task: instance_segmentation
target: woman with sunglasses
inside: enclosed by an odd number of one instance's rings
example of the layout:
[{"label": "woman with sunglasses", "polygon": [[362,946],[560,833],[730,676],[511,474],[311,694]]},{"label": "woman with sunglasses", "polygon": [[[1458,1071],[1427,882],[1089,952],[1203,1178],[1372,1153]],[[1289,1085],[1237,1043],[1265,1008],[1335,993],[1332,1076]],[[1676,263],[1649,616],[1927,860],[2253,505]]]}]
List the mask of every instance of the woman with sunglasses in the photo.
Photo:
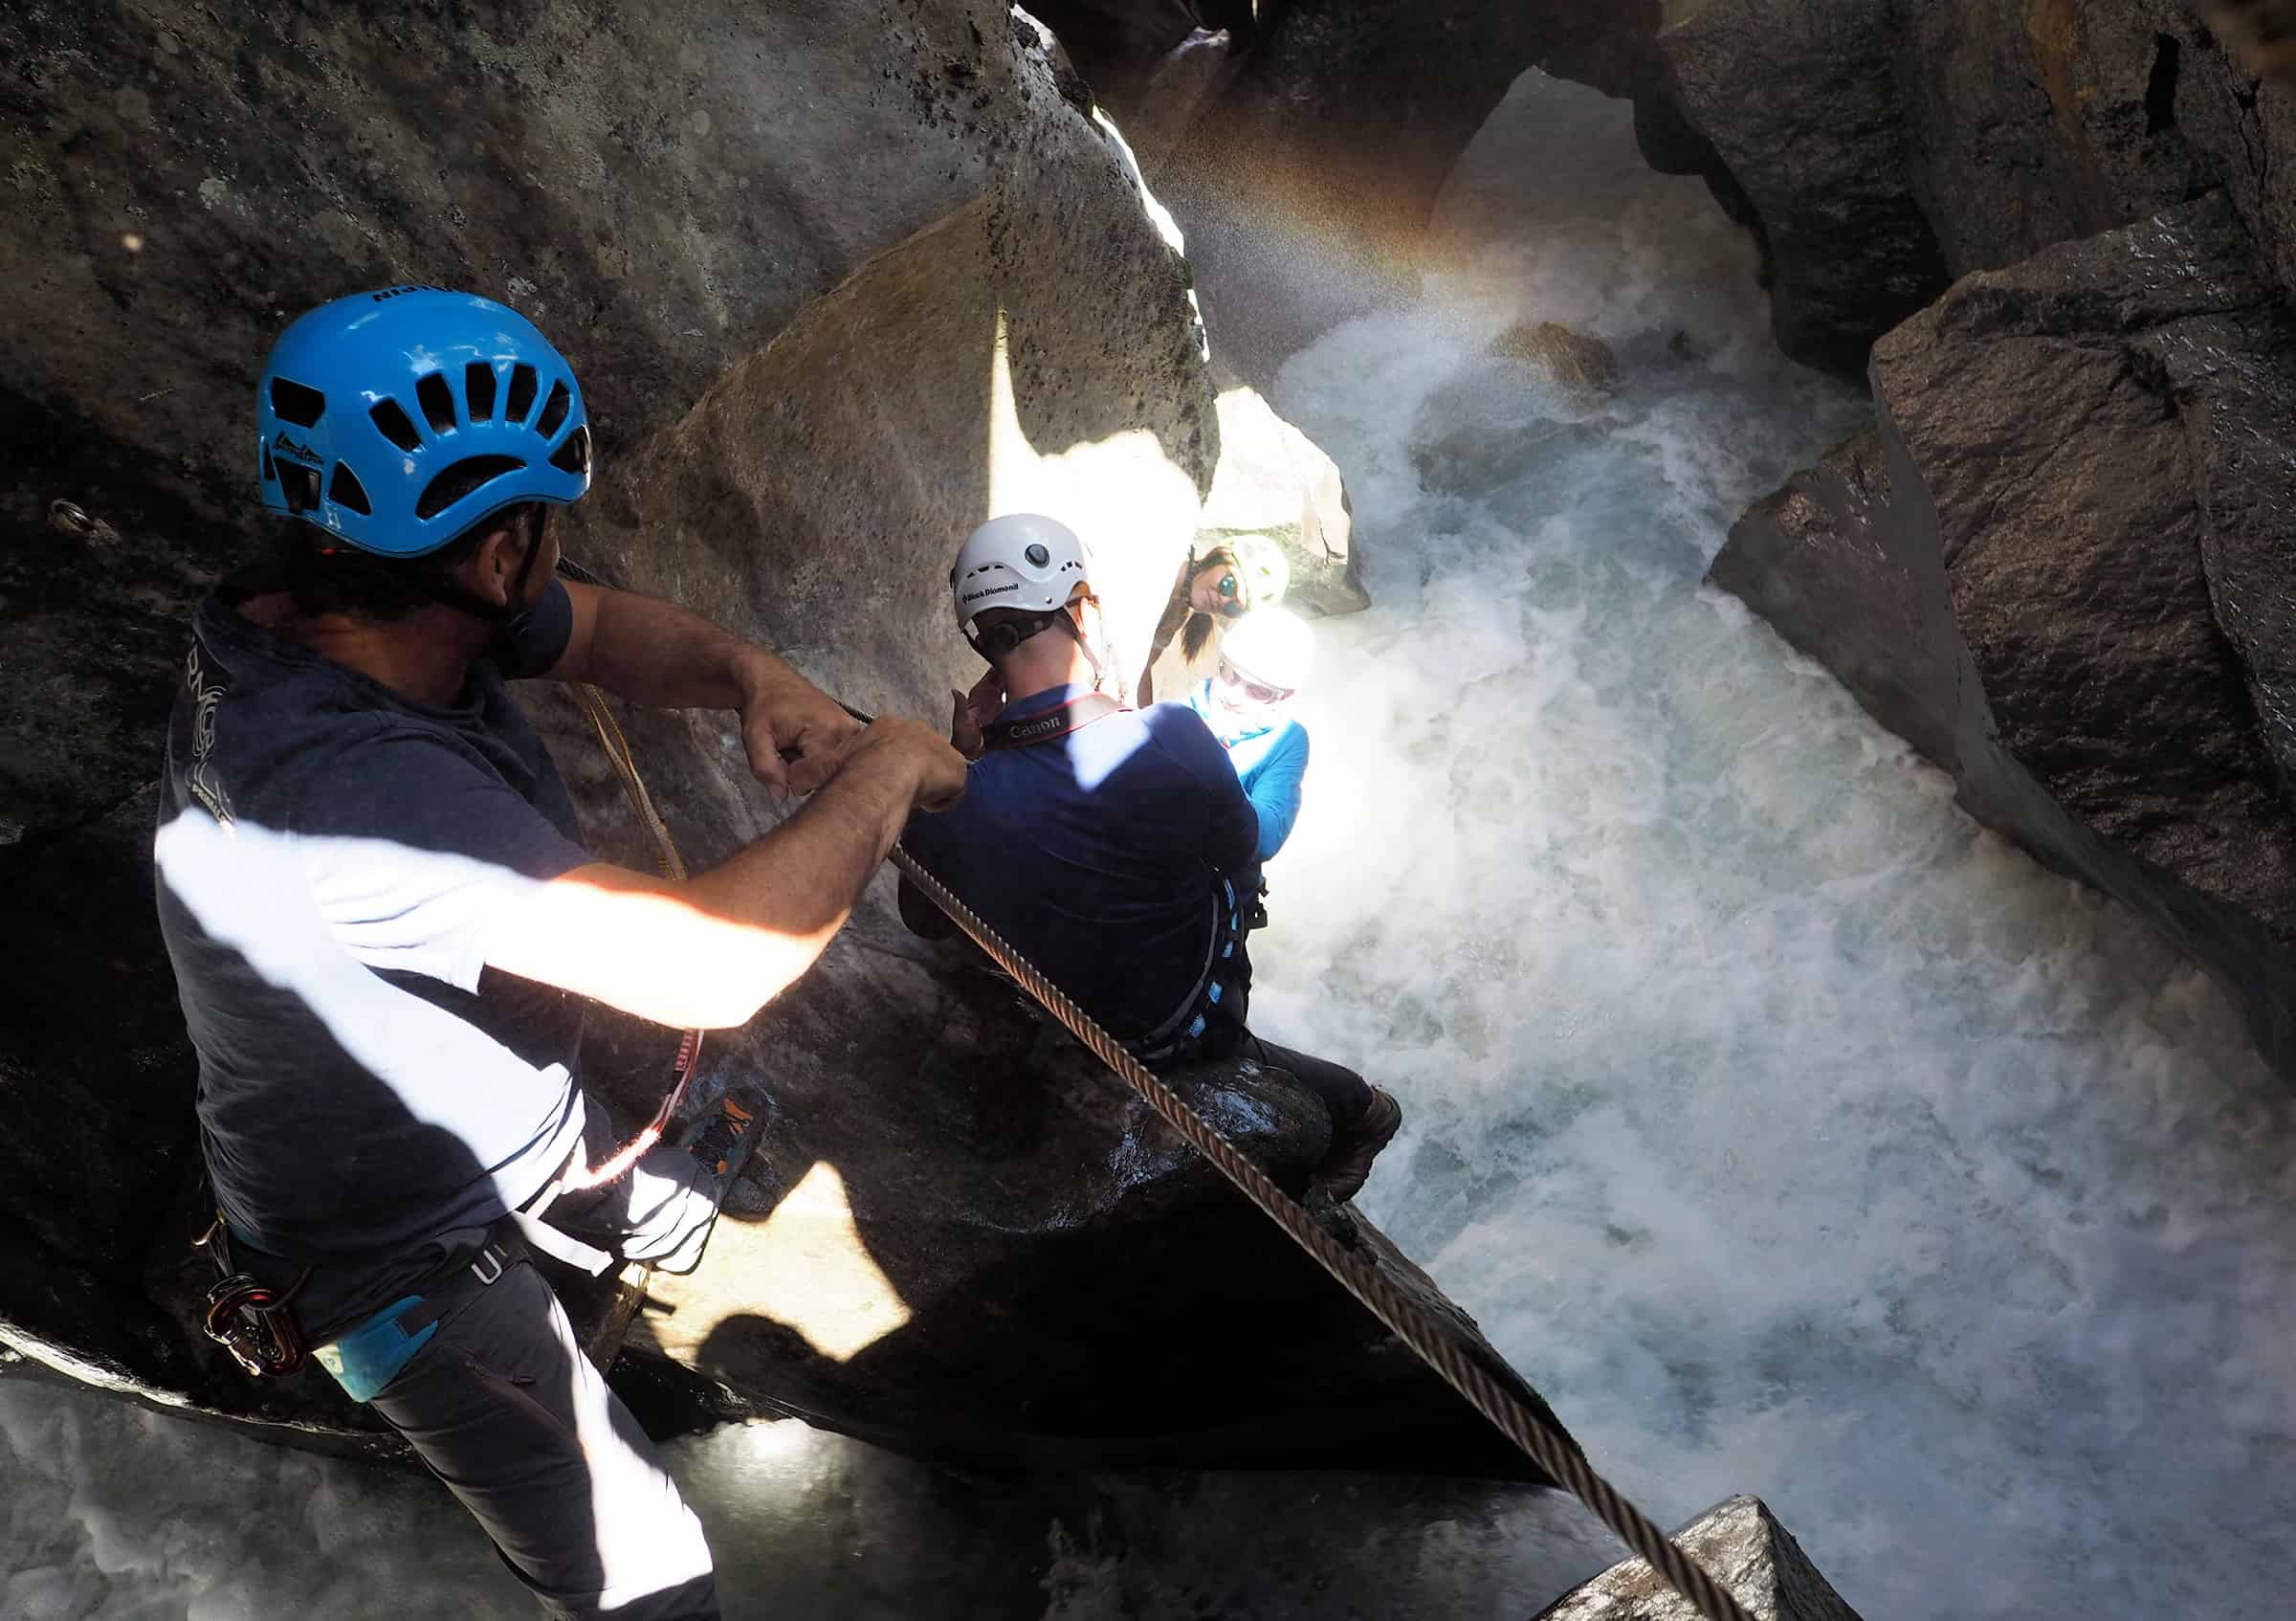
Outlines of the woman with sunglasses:
[{"label": "woman with sunglasses", "polygon": [[1283,847],[1298,816],[1309,756],[1309,733],[1286,710],[1312,668],[1314,636],[1308,623],[1287,609],[1263,608],[1236,621],[1221,641],[1214,674],[1195,687],[1188,701],[1223,745],[1258,816],[1259,837],[1253,867],[1239,877],[1252,900],[1250,927],[1266,922],[1265,908],[1256,898],[1267,892],[1259,868]]},{"label": "woman with sunglasses", "polygon": [[1251,534],[1228,537],[1200,556],[1192,555],[1176,579],[1173,593],[1154,633],[1136,702],[1142,708],[1154,701],[1153,670],[1177,634],[1184,662],[1193,669],[1221,620],[1235,621],[1255,610],[1271,606],[1283,599],[1290,582],[1290,566],[1280,545],[1266,536]]}]

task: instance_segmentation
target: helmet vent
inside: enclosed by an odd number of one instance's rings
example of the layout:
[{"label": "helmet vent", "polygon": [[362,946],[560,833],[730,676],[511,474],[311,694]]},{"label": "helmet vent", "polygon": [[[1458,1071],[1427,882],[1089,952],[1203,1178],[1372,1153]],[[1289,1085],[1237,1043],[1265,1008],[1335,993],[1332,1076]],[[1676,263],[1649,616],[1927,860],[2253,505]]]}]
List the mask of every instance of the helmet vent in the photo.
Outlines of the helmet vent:
[{"label": "helmet vent", "polygon": [[282,462],[275,464],[289,512],[299,514],[316,510],[320,504],[320,480],[316,469]]},{"label": "helmet vent", "polygon": [[408,415],[395,400],[386,399],[372,407],[369,414],[377,429],[401,451],[413,453],[422,449],[422,442]]},{"label": "helmet vent", "polygon": [[577,427],[552,454],[549,459],[551,465],[568,474],[585,477],[589,472],[590,453],[590,437],[586,425]]},{"label": "helmet vent", "polygon": [[536,425],[536,431],[546,439],[556,433],[568,414],[571,405],[571,395],[563,380],[555,381]]},{"label": "helmet vent", "polygon": [[335,465],[328,486],[328,500],[362,516],[371,516],[371,504],[359,479],[347,464],[338,461]]},{"label": "helmet vent", "polygon": [[427,421],[434,433],[443,434],[454,432],[457,426],[453,401],[448,383],[441,373],[430,371],[417,380],[416,392]]},{"label": "helmet vent", "polygon": [[506,455],[483,455],[466,458],[448,467],[430,481],[415,506],[414,517],[427,521],[482,486],[505,475],[523,469],[527,464],[519,458]]},{"label": "helmet vent", "polygon": [[469,363],[465,368],[465,394],[469,420],[475,423],[488,421],[493,417],[497,392],[496,378],[492,366],[484,363]]},{"label": "helmet vent", "polygon": [[261,463],[261,479],[266,482],[277,481],[277,476],[273,459],[268,447],[262,449]]},{"label": "helmet vent", "polygon": [[519,363],[513,369],[503,420],[523,423],[531,408],[539,388],[538,376],[533,366]]},{"label": "helmet vent", "polygon": [[325,396],[320,391],[284,378],[275,377],[270,382],[270,394],[273,411],[281,420],[298,427],[310,428],[318,423],[325,408]]}]

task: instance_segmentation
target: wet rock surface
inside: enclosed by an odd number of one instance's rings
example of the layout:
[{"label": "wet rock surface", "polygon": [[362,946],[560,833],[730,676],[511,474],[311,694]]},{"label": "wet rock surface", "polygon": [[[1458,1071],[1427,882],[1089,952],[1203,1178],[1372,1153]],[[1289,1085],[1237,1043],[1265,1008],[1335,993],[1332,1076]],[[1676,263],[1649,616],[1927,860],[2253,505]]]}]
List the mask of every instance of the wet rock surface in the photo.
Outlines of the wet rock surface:
[{"label": "wet rock surface", "polygon": [[[769,1163],[721,1222],[709,1264],[691,1279],[656,1278],[631,1346],[660,1352],[712,1379],[844,1431],[958,1461],[1057,1467],[1090,1463],[1385,1468],[1533,1480],[1538,1474],[1090,1055],[1070,1045],[1037,1046],[1038,1023],[1009,991],[982,986],[945,996],[937,1042],[919,1062],[887,1019],[869,1042],[905,1049],[917,1066],[914,1093],[900,1113],[869,1120],[795,1102],[760,1152]],[[1294,1192],[1328,1144],[1329,1123],[1311,1093],[1281,1073],[1221,1064],[1176,1075],[1181,1096]],[[1366,1223],[1325,1206],[1324,1216],[1520,1391],[1468,1319]],[[923,976],[909,965],[879,959],[880,994]]]},{"label": "wet rock surface", "polygon": [[1541,370],[1556,384],[1596,399],[1609,392],[1618,380],[1618,360],[1610,345],[1553,322],[1520,322],[1494,340],[1493,352]]},{"label": "wet rock surface", "polygon": [[1871,369],[1882,424],[1746,515],[1711,574],[1830,667],[1877,716],[1954,774],[1973,813],[2137,909],[2234,991],[2267,1058],[2296,1076],[2296,817],[2291,809],[2289,527],[2296,499],[2289,445],[2296,425],[2296,329],[2227,199],[2219,197],[1965,281],[1877,345]]},{"label": "wet rock surface", "polygon": [[[1858,1616],[1759,1499],[1743,1494],[1728,1499],[1672,1533],[1671,1540],[1720,1581],[1758,1621],[1858,1621]],[[1635,1557],[1578,1587],[1540,1613],[1536,1621],[1696,1621],[1699,1611],[1667,1586],[1650,1565]]]}]

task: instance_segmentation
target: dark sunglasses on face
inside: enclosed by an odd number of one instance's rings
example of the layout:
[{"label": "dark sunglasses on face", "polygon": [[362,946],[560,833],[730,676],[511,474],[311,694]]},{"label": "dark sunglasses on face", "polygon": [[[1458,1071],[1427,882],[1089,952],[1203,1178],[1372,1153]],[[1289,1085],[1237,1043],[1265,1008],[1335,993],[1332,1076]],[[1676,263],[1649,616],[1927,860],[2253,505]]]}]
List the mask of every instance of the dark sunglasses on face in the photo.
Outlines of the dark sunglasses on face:
[{"label": "dark sunglasses on face", "polygon": [[1218,594],[1224,599],[1218,611],[1224,617],[1238,618],[1247,611],[1247,603],[1242,599],[1240,582],[1233,570],[1223,574],[1217,586]]},{"label": "dark sunglasses on face", "polygon": [[1230,685],[1240,687],[1244,695],[1252,701],[1265,704],[1285,699],[1292,696],[1291,689],[1277,688],[1251,680],[1224,659],[1218,667],[1222,679]]}]

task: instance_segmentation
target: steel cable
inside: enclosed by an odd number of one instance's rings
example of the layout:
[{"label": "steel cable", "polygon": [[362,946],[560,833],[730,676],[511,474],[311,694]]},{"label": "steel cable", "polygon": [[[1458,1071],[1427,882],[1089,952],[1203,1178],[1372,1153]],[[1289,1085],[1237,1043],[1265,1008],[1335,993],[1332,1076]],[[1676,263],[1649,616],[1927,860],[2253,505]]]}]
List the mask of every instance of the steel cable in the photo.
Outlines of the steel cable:
[{"label": "steel cable", "polygon": [[1429,1315],[1315,1224],[1308,1212],[917,862],[906,849],[896,844],[891,855],[894,867],[1083,1043],[1409,1347],[1551,1477],[1565,1485],[1709,1621],[1752,1621],[1734,1596],[1587,1464],[1582,1456],[1461,1349]]}]

